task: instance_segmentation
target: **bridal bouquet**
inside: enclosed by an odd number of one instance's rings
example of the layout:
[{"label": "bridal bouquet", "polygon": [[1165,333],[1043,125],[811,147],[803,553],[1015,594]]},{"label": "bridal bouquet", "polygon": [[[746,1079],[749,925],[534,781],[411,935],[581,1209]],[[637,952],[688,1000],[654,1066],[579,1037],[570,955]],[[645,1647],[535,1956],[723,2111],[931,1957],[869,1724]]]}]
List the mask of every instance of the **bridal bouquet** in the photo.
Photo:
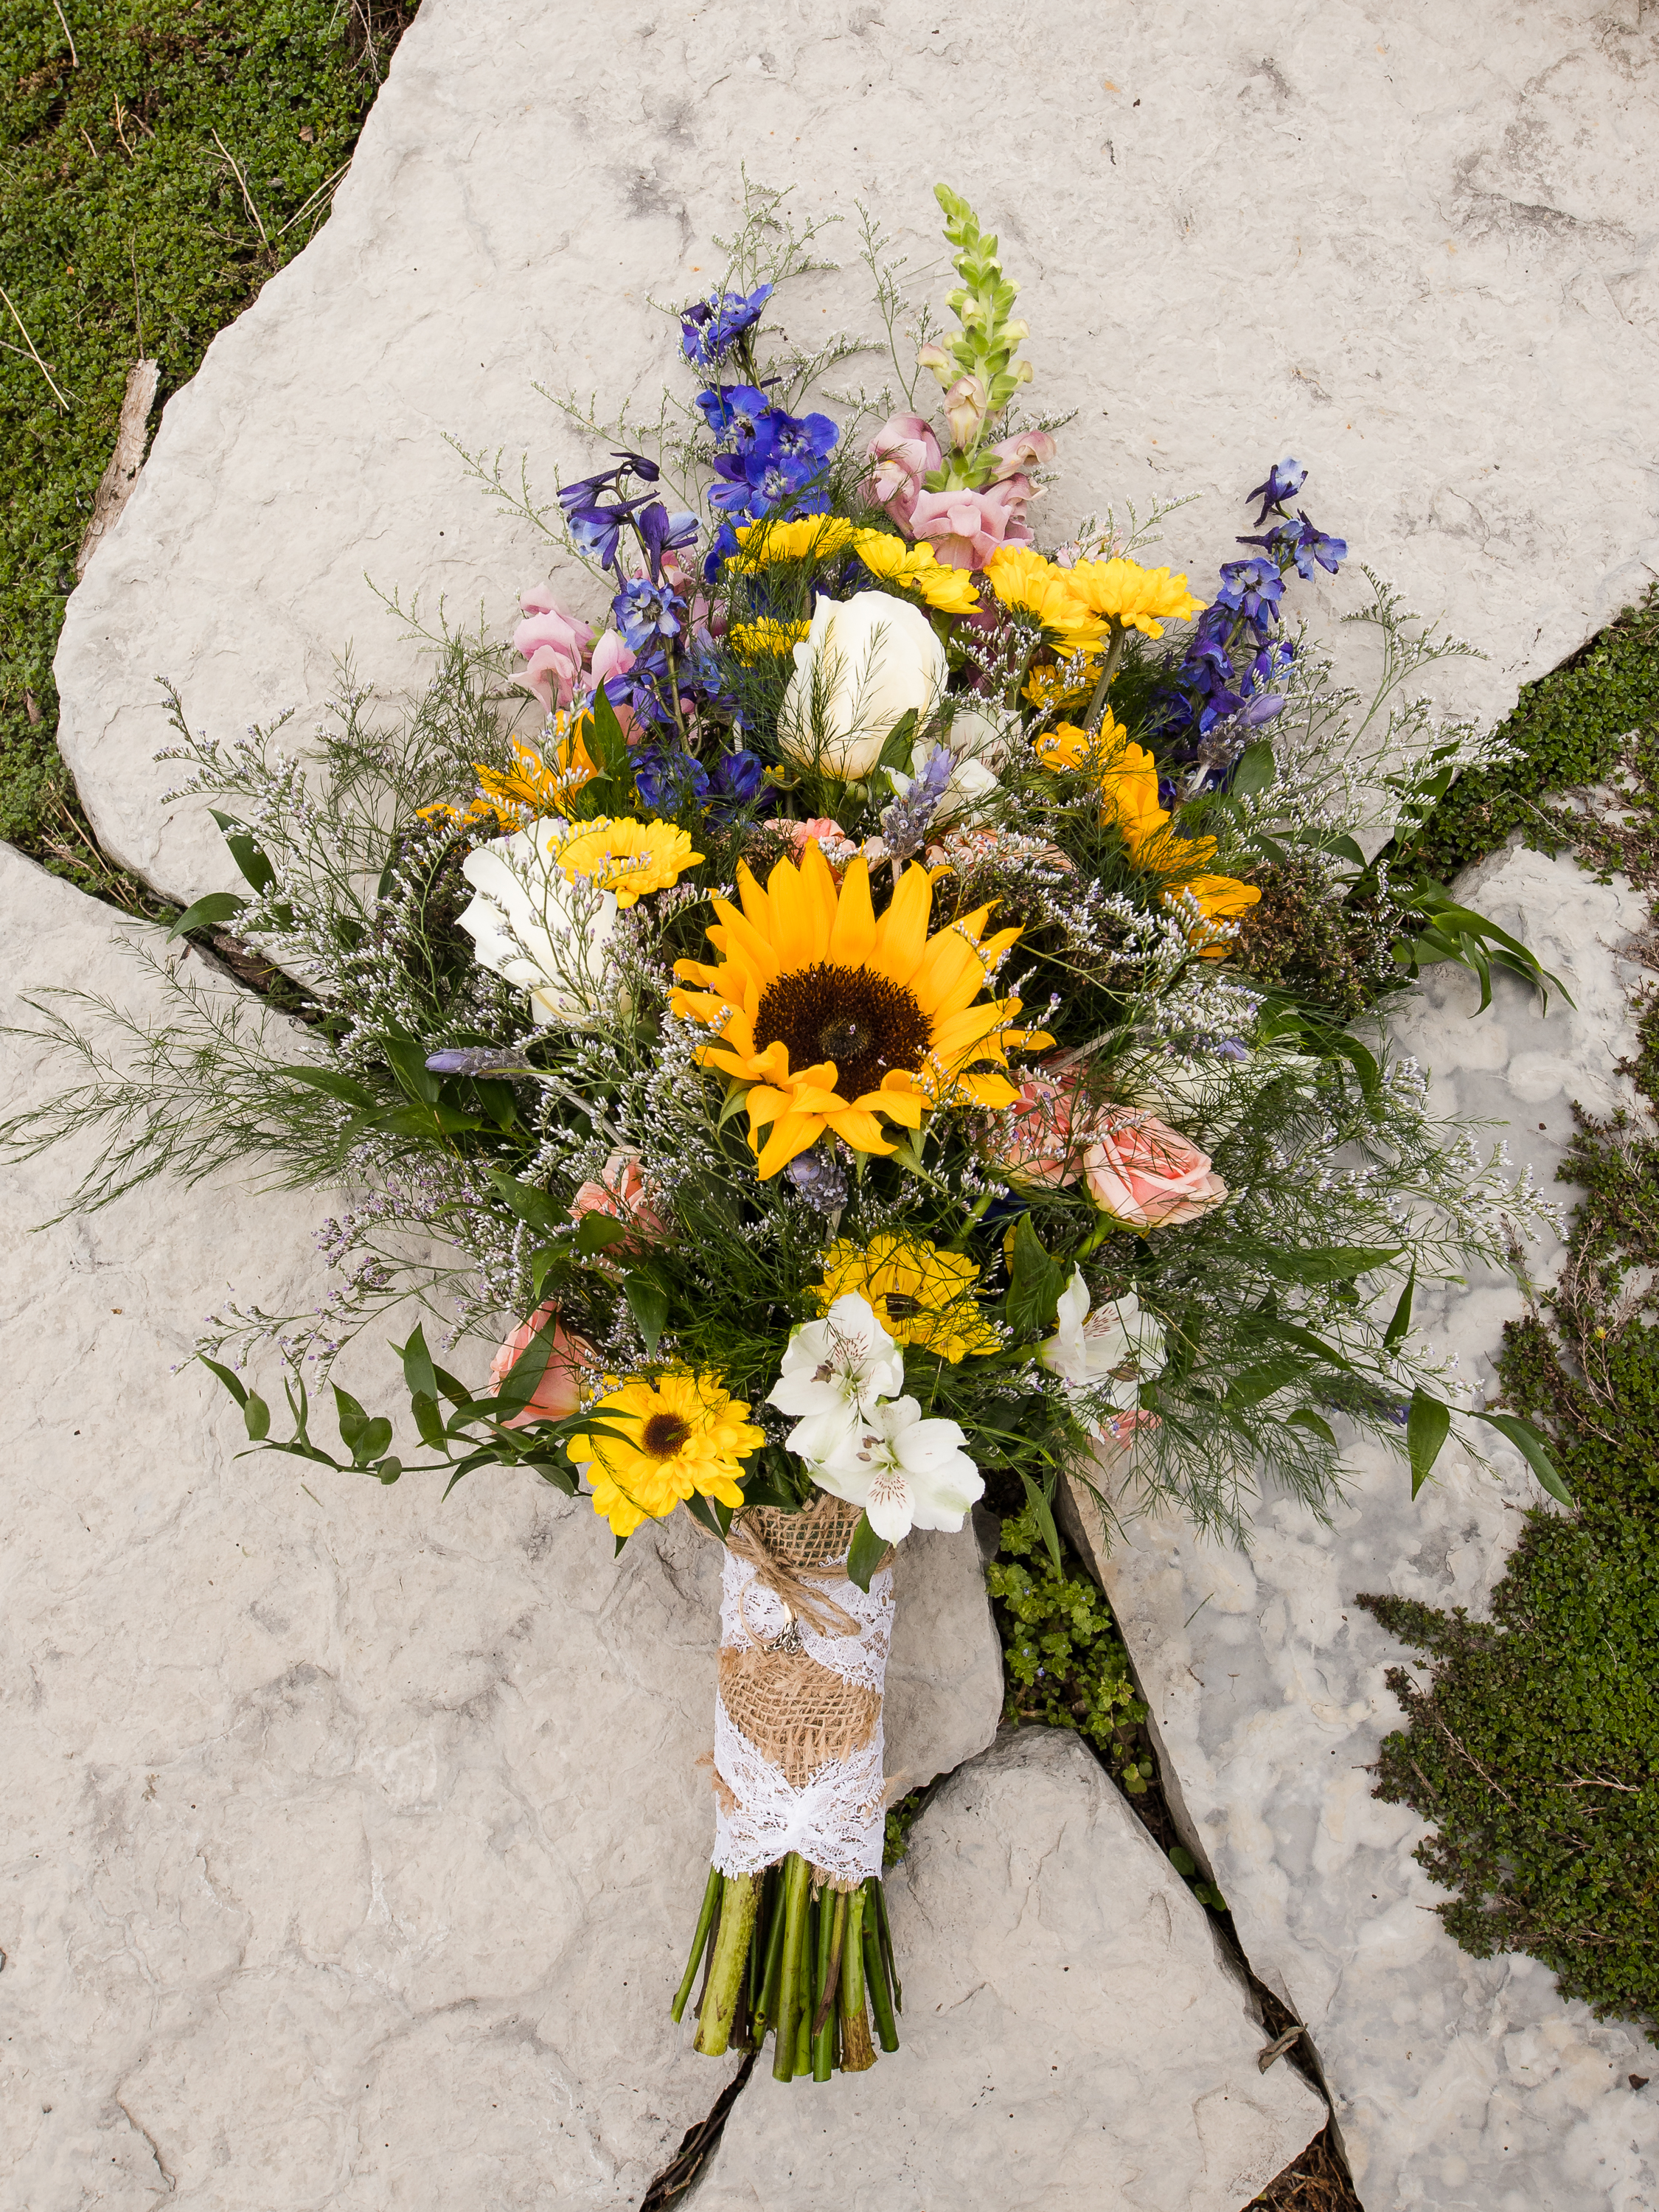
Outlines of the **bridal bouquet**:
[{"label": "bridal bouquet", "polygon": [[[678,319],[688,393],[545,508],[474,462],[567,556],[558,587],[526,592],[510,647],[440,633],[431,690],[391,725],[352,684],[307,753],[284,752],[277,726],[228,744],[179,726],[186,790],[212,799],[248,890],[203,898],[179,921],[264,973],[264,1001],[155,958],[178,1018],[145,1027],[108,1004],[42,1012],[88,1069],[82,1087],[4,1133],[22,1151],[92,1123],[107,1139],[78,1202],[100,1204],[146,1176],[268,1158],[289,1180],[342,1182],[353,1196],[319,1240],[337,1285],[308,1317],[228,1308],[200,1347],[260,1446],[379,1478],[507,1462],[592,1504],[617,1540],[684,1507],[723,1552],[712,1868],[674,2017],[697,1996],[699,2050],[775,2041],[774,2071],[821,2079],[895,2048],[901,1994],[883,1898],[883,1695],[896,1551],[916,1528],[958,1531],[977,1500],[1034,1509],[1051,1542],[1056,1486],[1113,1465],[1108,1510],[1174,1497],[1205,1527],[1240,1529],[1262,1483],[1319,1505],[1354,1431],[1398,1437],[1420,1483],[1457,1415],[1498,1427],[1559,1492],[1540,1440],[1520,1420],[1463,1402],[1412,1326],[1416,1286],[1513,1250],[1539,1200],[1425,1109],[1422,1073],[1389,1055],[1375,1011],[1435,957],[1539,975],[1525,951],[1412,871],[1413,831],[1464,754],[1401,685],[1445,647],[1374,592],[1384,677],[1364,714],[1285,619],[1293,580],[1339,571],[1347,548],[1308,518],[1296,461],[1267,470],[1240,554],[1206,587],[1139,558],[1148,525],[1096,517],[1044,550],[1036,524],[1065,423],[1015,410],[1032,373],[995,240],[944,187],[954,324],[893,355],[902,398],[817,398],[854,340],[803,355],[770,326],[784,284],[821,268],[774,198],[752,209],[723,282]],[[445,1333],[441,1364],[421,1322],[401,1348],[417,1456],[331,1376],[343,1343],[390,1302],[415,1296]],[[291,1435],[240,1374],[262,1339],[283,1354]],[[866,249],[890,338],[902,303],[870,231]],[[331,1386],[338,1451],[311,1435],[318,1383]],[[1370,860],[1354,833],[1385,805],[1395,834]]]}]

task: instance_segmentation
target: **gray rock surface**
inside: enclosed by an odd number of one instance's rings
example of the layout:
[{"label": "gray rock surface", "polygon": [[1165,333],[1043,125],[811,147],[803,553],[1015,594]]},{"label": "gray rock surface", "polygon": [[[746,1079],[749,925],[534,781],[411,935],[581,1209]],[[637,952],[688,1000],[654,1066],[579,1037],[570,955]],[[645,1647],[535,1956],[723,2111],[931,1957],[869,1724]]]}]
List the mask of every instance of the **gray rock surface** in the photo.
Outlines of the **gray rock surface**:
[{"label": "gray rock surface", "polygon": [[908,1858],[889,1879],[895,1942],[905,1990],[902,2051],[831,2085],[778,2084],[759,2069],[732,2108],[719,2151],[695,2198],[700,2212],[927,2212],[944,2205],[993,2212],[1234,2212],[1296,2156],[1324,2122],[1323,2102],[1283,2063],[1261,2074],[1255,2057],[1265,2039],[1239,1985],[1222,1966],[1206,1917],[1085,1747],[1069,1733],[1025,1729],[951,1778],[916,1826]]},{"label": "gray rock surface", "polygon": [[[163,810],[158,674],[180,685],[191,723],[227,737],[289,705],[307,729],[348,640],[377,684],[407,683],[413,653],[365,580],[502,629],[518,589],[548,580],[546,549],[478,495],[446,442],[529,456],[540,498],[594,462],[532,385],[653,414],[676,334],[654,309],[714,280],[743,161],[811,216],[869,205],[937,295],[946,276],[930,184],[941,174],[972,195],[1023,283],[1040,408],[1073,410],[1042,529],[1056,538],[1085,510],[1196,495],[1153,554],[1205,580],[1236,548],[1243,494],[1269,459],[1292,452],[1314,466],[1310,508],[1429,617],[1443,616],[1490,658],[1446,671],[1447,696],[1488,718],[1640,590],[1659,558],[1651,456],[1659,447],[1659,168],[1649,158],[1659,26],[1639,0],[1269,0],[1231,15],[1200,0],[1155,8],[1047,1],[983,15],[730,0],[666,13],[651,0],[428,0],[402,44],[324,232],[214,343],[197,380],[169,402],[139,488],[71,600],[58,662],[63,747],[106,848],[174,894],[229,884],[229,863],[203,809]],[[871,323],[858,270],[804,289],[786,307],[796,332]],[[1364,589],[1355,573],[1304,599],[1325,636]],[[574,576],[572,601],[596,611],[598,587]]]},{"label": "gray rock surface", "polygon": [[[1563,2002],[1547,1968],[1521,1955],[1477,1962],[1455,1948],[1432,1911],[1447,1897],[1411,1859],[1426,1826],[1407,1808],[1375,1801],[1370,1763],[1401,1717],[1383,1672],[1409,1656],[1352,1602],[1358,1591],[1393,1591],[1437,1607],[1483,1610],[1539,1488],[1516,1456],[1499,1445],[1494,1477],[1449,1444],[1435,1480],[1413,1504],[1404,1462],[1377,1449],[1354,1454],[1350,1497],[1326,1528],[1292,1502],[1267,1504],[1249,1557],[1197,1540],[1188,1527],[1141,1520],[1097,1565],[1135,1662],[1189,1838],[1215,1871],[1254,1968],[1311,2029],[1360,2196],[1371,2212],[1644,2212],[1659,2202],[1659,2107],[1626,2076],[1659,2075],[1659,2054],[1632,2029],[1595,2023],[1584,2004]],[[1603,1113],[1628,1095],[1613,1062],[1635,1048],[1615,947],[1643,921],[1642,902],[1625,884],[1599,885],[1570,862],[1517,851],[1488,862],[1460,886],[1471,902],[1527,939],[1573,992],[1577,1011],[1554,1002],[1546,1019],[1516,982],[1499,980],[1494,1009],[1470,1022],[1479,994],[1461,971],[1441,970],[1401,1029],[1401,1042],[1435,1073],[1431,1103],[1509,1123],[1512,1149],[1548,1188],[1571,1128],[1570,1100]],[[1504,1321],[1522,1310],[1513,1284],[1497,1277],[1437,1299],[1428,1333],[1460,1355],[1463,1379],[1489,1381]],[[1540,1275],[1554,1255],[1533,1255]]]},{"label": "gray rock surface", "polygon": [[[200,1316],[234,1289],[275,1310],[308,1309],[319,1294],[311,1200],[238,1187],[151,1185],[93,1218],[28,1234],[63,1203],[75,1161],[60,1151],[0,1176],[0,1403],[9,1449],[0,1501],[0,1673],[6,1786],[0,1793],[0,1945],[7,2039],[0,2075],[0,2206],[11,2212],[175,2204],[214,2212],[631,2206],[726,2078],[666,2018],[701,1893],[713,1828],[708,1779],[719,1590],[716,1549],[684,1521],[646,1528],[613,1565],[609,1533],[587,1509],[507,1472],[475,1474],[441,1509],[434,1480],[408,1477],[392,1491],[273,1457],[238,1458],[241,1424],[202,1370],[168,1371],[188,1355]],[[906,1553],[890,1724],[892,1763],[926,1777],[985,1747],[1000,1717],[1000,1664],[971,1536]],[[29,1020],[21,993],[53,982],[153,1006],[143,969],[110,949],[114,915],[0,846],[0,1024]],[[0,1115],[63,1086],[65,1072],[13,1036],[0,1041]],[[384,1354],[349,1377],[365,1399],[390,1401],[395,1380]]]}]

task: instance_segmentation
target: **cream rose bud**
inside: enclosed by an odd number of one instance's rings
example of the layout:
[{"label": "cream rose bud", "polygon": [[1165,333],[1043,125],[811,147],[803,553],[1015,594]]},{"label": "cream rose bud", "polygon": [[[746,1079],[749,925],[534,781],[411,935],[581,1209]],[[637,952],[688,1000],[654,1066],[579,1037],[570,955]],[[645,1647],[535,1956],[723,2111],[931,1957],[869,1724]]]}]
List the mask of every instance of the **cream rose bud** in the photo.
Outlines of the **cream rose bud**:
[{"label": "cream rose bud", "polygon": [[490,841],[469,852],[461,871],[477,895],[457,919],[475,941],[474,960],[529,994],[535,1019],[543,1025],[580,1025],[615,1004],[620,981],[607,947],[617,927],[617,898],[588,883],[572,884],[556,857],[571,825],[561,819],[545,817],[511,836]]},{"label": "cream rose bud", "polygon": [[819,594],[808,636],[793,647],[796,665],[779,713],[778,741],[786,757],[848,782],[872,774],[891,728],[911,709],[917,713],[919,726],[929,721],[945,696],[948,672],[945,652],[921,609],[886,593],[871,590],[839,602]]}]

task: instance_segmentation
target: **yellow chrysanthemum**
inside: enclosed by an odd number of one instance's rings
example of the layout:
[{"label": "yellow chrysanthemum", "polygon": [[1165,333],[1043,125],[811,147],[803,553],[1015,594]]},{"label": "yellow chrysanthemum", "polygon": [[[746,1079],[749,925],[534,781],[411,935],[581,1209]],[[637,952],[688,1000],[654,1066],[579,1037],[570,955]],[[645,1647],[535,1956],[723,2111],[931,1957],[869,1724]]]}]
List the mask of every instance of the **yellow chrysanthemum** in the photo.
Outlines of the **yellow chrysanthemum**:
[{"label": "yellow chrysanthemum", "polygon": [[929,607],[954,615],[976,614],[981,606],[979,595],[968,572],[939,562],[933,546],[925,540],[910,544],[891,533],[867,528],[855,531],[852,545],[862,564],[889,589],[913,592]]},{"label": "yellow chrysanthemum", "polygon": [[1020,934],[1013,928],[984,938],[988,904],[929,938],[933,883],[926,867],[909,866],[880,918],[873,911],[867,861],[853,859],[839,887],[818,844],[808,842],[799,862],[780,860],[763,890],[745,865],[737,872],[741,910],[717,897],[718,923],[707,933],[722,957],[717,966],[679,960],[676,974],[701,988],[673,993],[672,1011],[718,1028],[718,1038],[698,1048],[698,1060],[746,1085],[750,1139],[761,1178],[769,1178],[830,1128],[860,1153],[890,1154],[878,1115],[915,1130],[928,1110],[958,1097],[990,1109],[1013,1103],[1018,1095],[1005,1078],[975,1064],[1006,1065],[1008,1048],[1050,1042],[1011,1027],[1020,1000],[979,999],[994,962]]},{"label": "yellow chrysanthemum", "polygon": [[481,786],[480,794],[464,808],[441,802],[418,811],[422,819],[446,818],[458,824],[489,823],[491,835],[514,833],[535,818],[565,812],[569,799],[599,773],[585,744],[590,718],[584,714],[573,726],[562,713],[556,720],[556,740],[551,762],[535,748],[516,738],[511,741],[512,768],[500,772],[476,761],[471,765]]},{"label": "yellow chrysanthemum", "polygon": [[643,823],[627,818],[601,818],[576,826],[558,848],[558,862],[569,878],[586,878],[616,896],[619,908],[630,908],[641,895],[672,886],[684,872],[706,856],[692,848],[690,836],[672,823],[654,819]]},{"label": "yellow chrysanthemum", "polygon": [[986,1353],[1000,1348],[1001,1335],[973,1300],[979,1271],[969,1258],[941,1250],[904,1232],[884,1231],[863,1249],[849,1240],[838,1240],[826,1255],[824,1279],[817,1290],[825,1310],[836,1298],[853,1292],[864,1297],[889,1334],[899,1343],[934,1352],[953,1364],[969,1353]]},{"label": "yellow chrysanthemum", "polygon": [[985,577],[999,602],[1012,614],[1022,616],[1042,629],[1046,641],[1067,656],[1101,643],[1106,635],[1107,624],[1087,607],[1071,586],[1071,572],[1050,562],[1026,545],[1000,545],[986,563]]},{"label": "yellow chrysanthemum", "polygon": [[781,657],[792,652],[793,646],[809,635],[811,625],[806,622],[787,622],[770,617],[760,617],[749,623],[733,624],[726,632],[726,642],[738,659],[747,665],[769,656]]},{"label": "yellow chrysanthemum", "polygon": [[1116,826],[1133,860],[1151,872],[1169,876],[1206,865],[1218,849],[1213,837],[1185,838],[1173,829],[1171,815],[1159,804],[1158,769],[1152,755],[1130,741],[1108,708],[1098,731],[1092,733],[1071,724],[1061,724],[1036,740],[1036,750],[1044,764],[1055,769],[1091,769],[1102,787],[1102,820]]},{"label": "yellow chrysanthemum", "polygon": [[1121,629],[1136,629],[1154,640],[1161,635],[1164,621],[1186,618],[1201,611],[1206,604],[1188,592],[1185,574],[1173,574],[1166,566],[1152,571],[1126,558],[1114,557],[1103,562],[1080,562],[1066,573],[1073,594],[1085,610]]},{"label": "yellow chrysanthemum", "polygon": [[1115,759],[1127,742],[1126,732],[1108,706],[1098,730],[1093,732],[1064,721],[1034,738],[1034,749],[1043,765],[1055,770],[1079,770],[1091,767],[1099,769]]},{"label": "yellow chrysanthemum", "polygon": [[1185,896],[1196,900],[1206,924],[1221,926],[1214,933],[1201,926],[1192,933],[1191,941],[1202,957],[1224,958],[1230,949],[1236,932],[1231,927],[1262,897],[1259,888],[1227,876],[1202,873],[1164,895],[1165,904],[1175,905]]},{"label": "yellow chrysanthemum", "polygon": [[786,522],[767,519],[736,530],[739,550],[729,557],[726,566],[736,573],[752,573],[771,564],[826,559],[850,546],[855,533],[854,526],[845,518],[822,514]]},{"label": "yellow chrysanthemum", "polygon": [[1073,653],[1055,664],[1034,665],[1024,687],[1023,696],[1040,714],[1058,712],[1079,701],[1091,698],[1105,665],[1103,653],[1091,651],[1079,662]]},{"label": "yellow chrysanthemum", "polygon": [[567,1454],[580,1466],[592,1492],[594,1510],[605,1517],[617,1537],[630,1536],[646,1517],[664,1518],[694,1494],[714,1498],[736,1510],[744,1502],[738,1478],[742,1460],[764,1443],[763,1431],[748,1422],[749,1404],[729,1397],[715,1374],[665,1374],[657,1382],[633,1380],[599,1401],[592,1414],[608,1433],[579,1433],[567,1442]]}]

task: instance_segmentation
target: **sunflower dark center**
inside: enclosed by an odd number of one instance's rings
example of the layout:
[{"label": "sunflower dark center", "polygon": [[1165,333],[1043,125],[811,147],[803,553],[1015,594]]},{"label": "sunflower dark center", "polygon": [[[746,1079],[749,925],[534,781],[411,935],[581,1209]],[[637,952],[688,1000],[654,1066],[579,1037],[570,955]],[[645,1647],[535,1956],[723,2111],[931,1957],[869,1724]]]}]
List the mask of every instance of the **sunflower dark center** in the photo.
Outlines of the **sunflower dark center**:
[{"label": "sunflower dark center", "polygon": [[671,1413],[659,1413],[650,1417],[645,1424],[641,1437],[641,1447],[645,1453],[658,1459],[672,1458],[691,1437],[690,1425],[680,1415]]},{"label": "sunflower dark center", "polygon": [[821,962],[777,977],[762,994],[754,1027],[757,1050],[780,1040],[787,1046],[792,1071],[798,1072],[825,1060],[834,1060],[838,1072],[836,1091],[848,1100],[878,1089],[889,1071],[919,1068],[931,1036],[928,1021],[911,991],[867,969]]}]

